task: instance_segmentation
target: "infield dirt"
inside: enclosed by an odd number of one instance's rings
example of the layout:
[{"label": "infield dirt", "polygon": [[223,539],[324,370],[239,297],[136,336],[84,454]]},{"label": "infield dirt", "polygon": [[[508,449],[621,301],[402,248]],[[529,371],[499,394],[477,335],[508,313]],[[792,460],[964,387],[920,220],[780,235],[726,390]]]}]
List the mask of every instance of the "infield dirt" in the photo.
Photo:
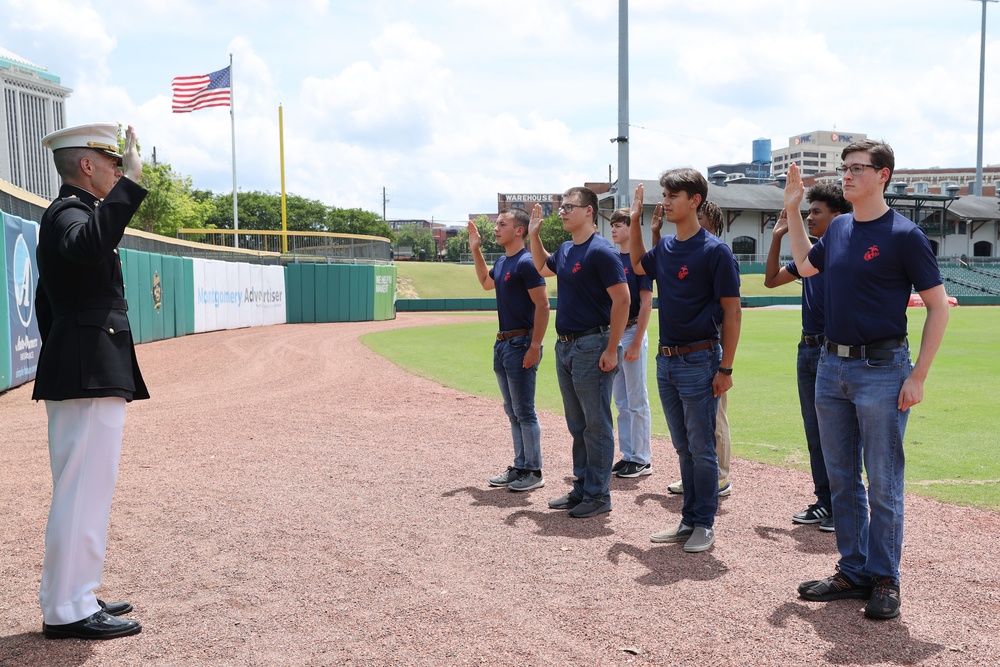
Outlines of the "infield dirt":
[{"label": "infield dirt", "polygon": [[561,416],[542,413],[545,487],[522,495],[488,487],[485,481],[511,463],[510,433],[499,399],[473,397],[406,373],[359,344],[358,336],[369,331],[458,321],[457,317],[402,314],[392,322],[276,326],[196,335],[139,346],[137,353],[153,398],[129,405],[119,480],[112,513],[102,599],[132,601],[142,634],[106,642],[42,639],[37,594],[50,485],[44,405],[30,401],[30,384],[0,395],[3,556],[0,565],[6,593],[0,598],[0,665],[615,665],[999,665],[1000,516],[907,495],[901,618],[881,623],[862,618],[862,601],[811,603],[797,599],[798,582],[832,574],[837,555],[833,536],[789,520],[811,500],[809,474],[735,459],[732,496],[721,500],[715,547],[702,554],[685,554],[679,545],[651,545],[648,535],[678,522],[681,499],[665,490],[677,476],[676,456],[668,441],[654,441],[653,476],[612,482],[613,512],[583,521],[546,508],[546,501],[568,491],[571,468],[569,439]]}]

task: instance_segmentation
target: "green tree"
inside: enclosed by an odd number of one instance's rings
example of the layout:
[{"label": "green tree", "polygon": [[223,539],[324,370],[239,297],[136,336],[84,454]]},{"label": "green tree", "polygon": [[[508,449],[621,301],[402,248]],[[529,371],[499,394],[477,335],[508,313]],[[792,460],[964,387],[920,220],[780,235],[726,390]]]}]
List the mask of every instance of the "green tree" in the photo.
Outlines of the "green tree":
[{"label": "green tree", "polygon": [[375,213],[357,208],[345,209],[330,207],[327,213],[326,220],[327,228],[329,232],[363,235],[384,237],[393,240],[395,235],[388,223]]},{"label": "green tree", "polygon": [[[287,227],[288,231],[321,232],[328,231],[327,218],[329,207],[317,200],[307,199],[297,195],[286,194],[286,211]],[[281,230],[280,219],[281,195],[276,193],[279,213],[279,223],[277,229]]]},{"label": "green tree", "polygon": [[192,189],[191,177],[179,176],[168,163],[144,163],[140,184],[149,191],[130,223],[130,227],[165,236],[175,237],[178,228],[204,228],[213,209],[212,203],[196,196]]},{"label": "green tree", "polygon": [[435,258],[436,248],[436,243],[430,231],[417,225],[407,225],[400,229],[396,234],[396,243],[397,247],[411,247],[414,255],[420,257],[420,251],[423,250],[426,258],[432,260]]},{"label": "green tree", "polygon": [[572,239],[572,235],[563,228],[561,218],[558,213],[554,213],[544,219],[539,234],[540,239],[545,249],[550,253],[554,252],[556,248],[564,242]]},{"label": "green tree", "polygon": [[468,241],[468,233],[467,229],[462,229],[458,234],[447,239],[445,243],[445,260],[449,262],[460,262],[463,254],[470,253]]},{"label": "green tree", "polygon": [[[472,220],[479,231],[481,242],[480,248],[485,255],[501,253],[503,249],[496,243],[493,224],[486,215],[480,215]],[[445,245],[445,261],[456,262],[461,261],[461,256],[470,252],[468,241],[468,228],[464,225],[456,235],[446,240]]]}]

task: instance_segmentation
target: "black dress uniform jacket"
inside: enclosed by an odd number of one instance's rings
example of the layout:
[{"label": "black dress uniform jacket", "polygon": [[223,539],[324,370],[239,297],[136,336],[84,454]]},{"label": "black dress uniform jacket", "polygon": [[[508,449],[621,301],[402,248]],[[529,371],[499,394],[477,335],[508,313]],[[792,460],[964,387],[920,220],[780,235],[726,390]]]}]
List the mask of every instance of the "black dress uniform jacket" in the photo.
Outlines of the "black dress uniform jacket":
[{"label": "black dress uniform jacket", "polygon": [[41,220],[36,254],[40,280],[36,294],[36,310],[42,343],[32,398],[36,400],[59,400],[106,397],[121,397],[129,400],[150,398],[137,363],[127,314],[122,269],[117,247],[129,222],[147,194],[146,190],[130,179],[122,177],[102,201],[84,189],[64,184],[57,199],[48,207]]}]

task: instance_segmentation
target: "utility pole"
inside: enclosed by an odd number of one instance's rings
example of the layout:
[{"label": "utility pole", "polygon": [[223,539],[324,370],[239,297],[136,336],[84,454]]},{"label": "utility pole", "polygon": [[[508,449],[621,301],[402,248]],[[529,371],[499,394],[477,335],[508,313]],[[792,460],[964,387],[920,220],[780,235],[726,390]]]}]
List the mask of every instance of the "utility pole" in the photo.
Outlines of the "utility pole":
[{"label": "utility pole", "polygon": [[386,222],[386,205],[387,201],[386,194],[386,189],[387,188],[383,187],[383,222]]},{"label": "utility pole", "polygon": [[984,103],[985,59],[987,2],[998,2],[998,0],[976,0],[982,3],[981,53],[979,89],[978,130],[976,175],[973,195],[982,196],[983,179]]}]

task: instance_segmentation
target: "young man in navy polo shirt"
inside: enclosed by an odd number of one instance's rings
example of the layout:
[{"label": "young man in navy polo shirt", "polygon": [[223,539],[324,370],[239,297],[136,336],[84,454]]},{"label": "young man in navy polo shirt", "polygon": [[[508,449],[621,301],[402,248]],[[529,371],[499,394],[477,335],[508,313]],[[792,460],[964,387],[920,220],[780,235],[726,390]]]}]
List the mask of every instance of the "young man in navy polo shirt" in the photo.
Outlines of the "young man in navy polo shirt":
[{"label": "young man in navy polo shirt", "polygon": [[611,511],[610,481],[615,449],[611,403],[613,381],[621,360],[620,343],[628,317],[630,300],[628,286],[620,258],[609,241],[596,234],[597,195],[589,188],[575,187],[566,191],[559,209],[564,229],[572,233],[572,240],[564,242],[551,256],[544,248],[539,236],[542,224],[542,211],[539,205],[534,206],[529,227],[530,247],[535,266],[542,276],[557,276],[559,289],[556,325],[559,340],[556,344],[556,368],[568,428],[573,438],[572,456],[575,479],[570,493],[548,503],[550,508],[568,510],[571,517],[584,518]]},{"label": "young man in navy polo shirt", "polygon": [[[820,531],[831,532],[835,530],[829,481],[822,453],[815,403],[816,374],[825,330],[824,297],[825,274],[817,274],[802,280],[802,335],[797,354],[797,386],[805,432],[816,501],[802,511],[792,516],[792,522],[803,524],[819,524]],[[836,216],[853,211],[853,206],[844,198],[842,189],[834,183],[821,183],[810,188],[806,196],[809,206],[806,221],[810,237],[821,238],[831,222]],[[788,231],[787,211],[783,209],[773,230],[771,244],[765,267],[765,287],[772,288],[786,284],[800,277],[793,261],[782,268],[779,263],[781,240]]]},{"label": "young man in navy polo shirt", "polygon": [[492,271],[488,269],[480,247],[481,239],[478,229],[471,220],[468,224],[469,241],[478,279],[485,290],[496,289],[499,330],[494,348],[494,369],[502,396],[504,409],[510,421],[514,448],[514,462],[507,470],[489,480],[490,486],[506,486],[509,491],[527,491],[544,486],[542,471],[541,432],[534,405],[537,369],[542,353],[542,341],[549,321],[549,305],[545,281],[539,274],[525,246],[530,216],[522,209],[506,208],[498,215],[494,230],[497,244],[505,249],[505,255],[498,258]]},{"label": "young man in navy polo shirt", "polygon": [[[845,147],[840,168],[845,198],[853,204],[855,212],[834,218],[824,236],[813,246],[808,239],[798,210],[804,190],[797,165],[790,165],[785,195],[792,252],[798,272],[803,278],[825,271],[825,341],[817,372],[816,405],[822,449],[830,483],[840,559],[834,576],[801,583],[797,592],[805,600],[868,599],[864,616],[875,619],[892,619],[900,614],[899,565],[903,540],[904,460],[903,439],[910,408],[923,400],[923,385],[944,334],[949,316],[947,298],[933,250],[921,229],[885,204],[884,194],[894,168],[893,150],[882,141],[864,140]],[[912,366],[907,339],[907,308],[913,286],[925,302],[927,311],[917,362]],[[867,491],[862,478],[862,463],[869,479]]]},{"label": "young man in navy polo shirt", "polygon": [[684,542],[685,552],[707,551],[715,541],[714,522],[718,506],[718,466],[715,435],[718,398],[733,385],[732,368],[739,337],[741,319],[738,266],[730,248],[699,225],[697,214],[707,195],[707,180],[693,168],[665,171],[660,180],[664,195],[663,212],[668,221],[676,224],[676,235],[666,236],[647,254],[640,229],[643,199],[643,185],[637,189],[631,211],[633,227],[630,256],[637,275],[647,274],[656,281],[659,298],[660,351],[656,358],[659,394],[674,447],[678,452],[683,490],[682,519],[677,526],[651,535],[652,542]]},{"label": "young man in navy polo shirt", "polygon": [[622,457],[612,468],[612,473],[621,478],[635,478],[651,474],[651,412],[647,388],[648,341],[646,332],[652,309],[652,281],[646,276],[637,276],[632,269],[629,255],[630,221],[629,208],[615,210],[610,217],[612,241],[622,249],[619,255],[625,271],[630,293],[629,317],[621,343],[623,350],[623,361],[613,384],[613,398],[618,411],[618,441]]}]

